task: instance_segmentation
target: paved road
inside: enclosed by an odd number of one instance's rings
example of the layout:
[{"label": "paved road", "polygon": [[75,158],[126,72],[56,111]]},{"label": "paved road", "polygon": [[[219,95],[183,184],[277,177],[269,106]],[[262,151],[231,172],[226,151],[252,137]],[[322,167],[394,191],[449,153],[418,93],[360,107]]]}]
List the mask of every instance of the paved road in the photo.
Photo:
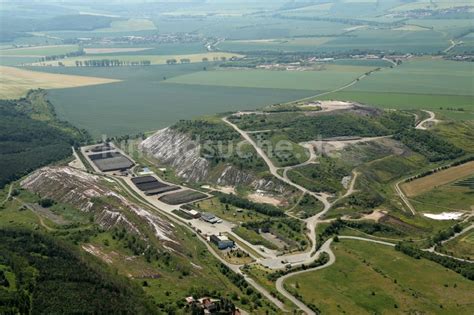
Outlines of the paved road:
[{"label": "paved road", "polygon": [[295,297],[285,289],[284,284],[285,280],[286,280],[290,277],[304,273],[308,272],[315,271],[328,267],[333,264],[337,260],[330,247],[332,239],[330,239],[324,243],[318,251],[318,253],[313,256],[317,259],[324,252],[329,255],[329,260],[326,264],[317,267],[299,271],[288,274],[281,277],[277,279],[276,284],[276,288],[280,293],[291,301],[301,310],[308,315],[316,315],[314,311],[310,309],[307,305]]},{"label": "paved road", "polygon": [[436,251],[434,246],[426,249],[423,249],[423,251],[430,252],[438,255],[441,256],[447,257],[456,260],[469,263],[474,263],[474,261],[469,260],[460,258],[453,256],[441,253]]},{"label": "paved road", "polygon": [[[295,297],[285,289],[284,284],[285,280],[296,275],[319,270],[326,268],[330,266],[335,263],[336,257],[330,248],[333,241],[332,237],[324,243],[318,251],[315,256],[317,259],[323,252],[329,254],[329,260],[326,264],[317,267],[299,271],[288,274],[277,279],[276,284],[276,288],[280,293],[291,301],[296,305],[304,312],[308,315],[317,315],[308,306],[301,301]],[[365,238],[353,236],[339,236],[339,239],[347,239],[370,242],[383,245],[395,247],[395,244],[383,241],[376,240]]]}]

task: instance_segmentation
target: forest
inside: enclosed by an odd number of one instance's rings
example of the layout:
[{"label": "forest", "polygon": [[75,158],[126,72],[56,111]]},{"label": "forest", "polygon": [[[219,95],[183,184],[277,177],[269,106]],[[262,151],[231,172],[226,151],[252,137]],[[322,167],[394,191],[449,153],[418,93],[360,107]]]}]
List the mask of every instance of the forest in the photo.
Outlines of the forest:
[{"label": "forest", "polygon": [[156,313],[150,301],[139,287],[134,285],[127,279],[113,274],[97,262],[89,262],[80,257],[74,250],[50,238],[30,231],[10,230],[1,229],[0,234],[0,265],[6,266],[6,270],[15,280],[15,284],[9,283],[0,283],[0,314],[63,314],[67,313],[86,314],[152,314]]},{"label": "forest", "polygon": [[431,162],[435,162],[445,160],[449,160],[457,158],[463,155],[464,151],[449,142],[430,132],[425,130],[409,129],[394,136],[395,139],[400,141],[414,151],[423,155]]},{"label": "forest", "polygon": [[0,167],[0,188],[11,181],[15,180],[40,167],[65,158],[71,155],[71,147],[83,141],[78,135],[82,133],[74,129],[69,130],[70,126],[67,127],[58,121],[42,121],[31,118],[38,114],[34,109],[31,99],[22,99],[20,100],[0,100],[0,165],[8,165],[8,167]]}]

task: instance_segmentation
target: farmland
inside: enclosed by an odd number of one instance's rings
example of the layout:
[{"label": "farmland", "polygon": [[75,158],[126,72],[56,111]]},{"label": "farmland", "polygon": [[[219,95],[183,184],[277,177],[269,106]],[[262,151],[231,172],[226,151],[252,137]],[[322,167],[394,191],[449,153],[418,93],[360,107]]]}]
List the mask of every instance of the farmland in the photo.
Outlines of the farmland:
[{"label": "farmland", "polygon": [[402,188],[406,194],[410,197],[416,196],[432,189],[437,186],[443,185],[454,181],[471,174],[474,174],[474,162],[469,162],[467,163],[434,173],[434,174],[417,179],[403,185],[402,184]]},{"label": "farmland", "polygon": [[5,56],[17,56],[28,57],[30,56],[39,57],[51,55],[59,55],[68,53],[79,50],[77,45],[51,45],[49,46],[37,46],[22,48],[4,49],[0,50],[0,55]]},{"label": "farmland", "polygon": [[439,213],[452,211],[459,212],[467,212],[472,211],[472,207],[474,206],[474,197],[473,190],[466,187],[459,186],[455,183],[450,183],[452,184],[438,185],[429,191],[420,194],[414,197],[410,198],[410,201],[417,211],[429,213]]},{"label": "farmland", "polygon": [[105,84],[115,82],[117,80],[94,77],[86,77],[70,75],[54,74],[31,71],[10,67],[0,66],[0,98],[17,98],[25,95],[28,90],[40,88],[49,89],[61,89],[66,88]]},{"label": "farmland", "polygon": [[280,71],[258,70],[221,70],[205,72],[200,72],[176,77],[168,81],[172,83],[222,86],[268,88],[309,90],[316,91],[324,91],[334,89],[351,82],[364,73],[373,69],[372,67],[356,66],[326,65],[322,67],[320,71]]},{"label": "farmland", "polygon": [[136,31],[151,30],[157,29],[153,22],[147,19],[132,18],[127,20],[120,20],[111,22],[110,27],[106,28],[98,29],[97,32],[121,32],[125,31],[130,32]]},{"label": "farmland", "polygon": [[437,60],[416,60],[408,61],[393,69],[378,72],[371,75],[370,77],[347,89],[347,91],[380,92],[394,93],[415,94],[460,95],[474,96],[474,83],[472,79],[472,74],[474,71],[474,66],[472,63]]},{"label": "farmland", "polygon": [[333,245],[337,259],[334,265],[319,271],[310,272],[289,278],[285,283],[287,287],[298,292],[306,303],[311,303],[315,305],[324,313],[393,313],[423,310],[433,314],[470,314],[473,285],[472,282],[455,273],[427,260],[417,260],[406,256],[390,247],[349,240],[344,240]]}]

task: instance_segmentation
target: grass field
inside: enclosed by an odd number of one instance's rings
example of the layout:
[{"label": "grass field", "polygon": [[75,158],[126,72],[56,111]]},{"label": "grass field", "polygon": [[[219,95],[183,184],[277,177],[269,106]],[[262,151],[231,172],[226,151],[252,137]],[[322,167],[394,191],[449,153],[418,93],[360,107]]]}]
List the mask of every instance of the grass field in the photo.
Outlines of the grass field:
[{"label": "grass field", "polygon": [[474,230],[470,230],[470,231],[448,242],[443,245],[443,249],[447,251],[457,257],[466,257],[471,259],[474,258]]},{"label": "grass field", "polygon": [[333,243],[334,252],[336,256],[335,264],[323,270],[306,273],[289,278],[285,284],[290,290],[296,290],[303,298],[306,303],[313,303],[325,314],[389,314],[416,313],[420,312],[430,314],[472,314],[472,293],[474,289],[474,283],[464,278],[460,275],[437,264],[423,259],[417,260],[396,251],[391,247],[350,240],[344,240],[339,243]]},{"label": "grass field", "polygon": [[364,73],[375,68],[372,67],[337,65],[327,65],[320,71],[280,71],[247,69],[243,70],[220,70],[194,73],[174,78],[168,81],[172,83],[222,86],[266,88],[291,89],[321,91],[331,90],[342,86],[351,82]]},{"label": "grass field", "polygon": [[58,61],[37,62],[32,65],[37,66],[57,66],[59,61],[67,67],[76,67],[76,61],[94,60],[111,59],[117,59],[121,61],[129,62],[146,60],[151,62],[152,65],[166,64],[166,61],[170,59],[176,59],[179,63],[182,58],[189,59],[191,63],[202,62],[204,57],[211,61],[215,58],[221,59],[222,58],[241,57],[241,55],[234,54],[230,53],[220,52],[212,52],[208,53],[191,54],[181,55],[134,55],[130,54],[116,55],[109,55],[105,56],[101,55],[95,56],[89,56],[70,58]]},{"label": "grass field", "polygon": [[58,89],[84,86],[105,84],[115,82],[117,80],[94,77],[88,77],[37,72],[10,67],[0,66],[0,98],[6,99],[17,98],[25,95],[28,90],[40,88],[49,89]]},{"label": "grass field", "polygon": [[411,198],[410,201],[417,211],[429,213],[438,213],[454,211],[472,211],[474,208],[474,194],[472,189],[457,186],[453,184],[440,185],[427,192],[423,193]]},{"label": "grass field", "polygon": [[29,57],[27,56],[39,57],[53,55],[60,55],[79,50],[77,45],[52,45],[50,46],[37,46],[21,48],[6,49],[0,50],[0,56],[17,56]]},{"label": "grass field", "polygon": [[448,169],[440,171],[431,175],[420,178],[407,183],[404,183],[401,187],[408,197],[413,197],[429,191],[435,187],[450,183],[469,175],[474,174],[474,161],[457,166]]}]

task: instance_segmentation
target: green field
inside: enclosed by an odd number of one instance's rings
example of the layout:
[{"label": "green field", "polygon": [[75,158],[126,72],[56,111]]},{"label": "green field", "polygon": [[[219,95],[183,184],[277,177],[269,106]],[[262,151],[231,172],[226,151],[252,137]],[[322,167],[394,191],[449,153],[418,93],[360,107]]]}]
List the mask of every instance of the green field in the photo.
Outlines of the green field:
[{"label": "green field", "polygon": [[288,38],[276,39],[254,40],[246,40],[226,41],[220,44],[219,48],[229,51],[249,51],[270,50],[291,52],[294,51],[312,51],[317,50],[317,47],[333,38],[328,37],[312,37],[308,38]]},{"label": "green field", "polygon": [[352,37],[337,37],[333,40],[321,45],[318,50],[323,52],[346,51],[351,51],[356,49],[363,50],[379,50],[387,52],[410,53],[436,53],[445,49],[449,46],[448,38],[438,32],[429,30],[420,32],[406,31],[402,31],[387,29],[362,29],[351,32]]},{"label": "green field", "polygon": [[59,55],[68,53],[79,50],[77,45],[58,45],[56,46],[44,46],[32,47],[20,48],[6,49],[0,50],[0,56],[22,56],[26,57],[31,56],[37,56],[42,57],[40,56]]},{"label": "green field", "polygon": [[269,104],[285,102],[313,95],[313,91],[282,89],[272,89],[193,85],[183,84],[166,83],[174,76],[202,70],[203,64],[188,64],[190,65],[104,68],[62,68],[36,67],[35,69],[48,72],[96,76],[96,75],[123,80],[123,82],[80,88],[49,90],[48,95],[61,119],[69,121],[79,128],[85,128],[96,137],[106,134],[110,136],[128,134],[136,134],[140,132],[160,129],[173,124],[181,119],[190,119],[198,116],[213,114],[221,112],[260,108]]},{"label": "green field", "polygon": [[465,233],[454,239],[442,245],[442,249],[447,251],[448,253],[457,257],[466,257],[470,259],[474,258],[474,231],[470,229],[470,231]]},{"label": "green field", "polygon": [[240,87],[266,88],[289,89],[323,91],[335,89],[351,82],[364,73],[373,69],[373,67],[328,65],[319,71],[284,71],[262,70],[244,69],[246,70],[220,70],[194,73],[177,77],[167,81],[169,83],[173,83],[203,85],[219,86]]},{"label": "green field", "polygon": [[415,59],[406,62],[395,68],[382,71],[373,74],[368,78],[362,80],[357,84],[346,90],[348,91],[381,92],[415,94],[457,95],[463,95],[474,96],[474,79],[472,74],[474,73],[474,63],[423,59]]},{"label": "green field", "polygon": [[319,271],[306,273],[289,278],[285,284],[290,290],[296,290],[303,298],[306,303],[313,303],[325,314],[390,314],[411,313],[444,314],[472,314],[472,303],[474,283],[464,278],[460,275],[437,264],[423,259],[416,260],[396,251],[391,247],[350,240],[343,240],[339,243],[333,243],[334,252],[336,256],[336,261],[334,265]]},{"label": "green field", "polygon": [[102,32],[112,32],[133,31],[156,30],[156,27],[152,21],[147,19],[134,18],[126,20],[120,20],[111,22],[110,27],[96,30]]},{"label": "green field", "polygon": [[463,187],[460,187],[449,183],[448,185],[438,186],[432,190],[412,198],[410,200],[418,212],[437,213],[453,211],[470,211],[472,206],[474,205],[474,190]]}]

